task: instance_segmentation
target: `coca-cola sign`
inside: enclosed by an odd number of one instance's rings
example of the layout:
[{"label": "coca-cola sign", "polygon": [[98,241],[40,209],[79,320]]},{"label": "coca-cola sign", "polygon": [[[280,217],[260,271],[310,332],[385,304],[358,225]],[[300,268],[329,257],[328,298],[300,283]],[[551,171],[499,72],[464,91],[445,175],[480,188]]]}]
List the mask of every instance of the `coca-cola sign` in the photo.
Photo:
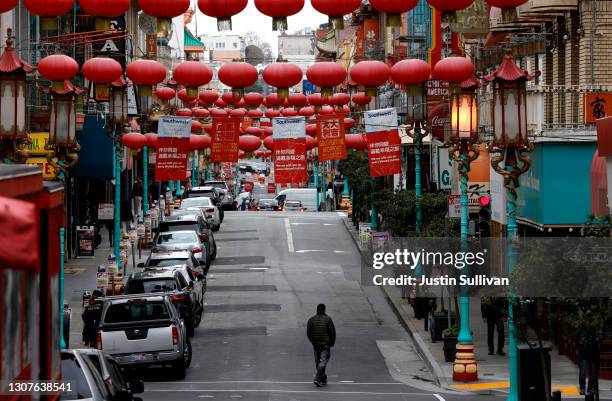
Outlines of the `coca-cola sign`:
[{"label": "coca-cola sign", "polygon": [[429,127],[430,127],[432,136],[433,136],[440,141],[443,142],[445,141],[445,132],[450,123],[449,107],[447,102],[441,102],[430,109],[428,116]]}]

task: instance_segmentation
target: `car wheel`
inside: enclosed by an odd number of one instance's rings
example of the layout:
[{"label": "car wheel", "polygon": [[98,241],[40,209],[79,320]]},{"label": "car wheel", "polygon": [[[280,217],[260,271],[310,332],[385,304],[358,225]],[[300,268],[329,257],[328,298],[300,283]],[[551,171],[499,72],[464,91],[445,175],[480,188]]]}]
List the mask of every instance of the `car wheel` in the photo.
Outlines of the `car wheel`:
[{"label": "car wheel", "polygon": [[[176,362],[172,364],[171,368],[174,374],[175,378],[179,380],[183,380],[185,378],[186,374],[186,367],[185,358],[184,356],[181,360]],[[185,350],[184,353],[186,352]]]},{"label": "car wheel", "polygon": [[192,360],[192,346],[190,341],[188,337],[187,339],[186,346],[185,345],[184,352],[184,358],[183,363],[184,361],[184,365],[187,369],[189,367]]},{"label": "car wheel", "polygon": [[213,250],[210,256],[210,259],[211,261],[216,259],[217,253],[217,248],[216,243],[215,241],[213,248]]},{"label": "car wheel", "polygon": [[190,337],[194,336],[195,332],[194,319],[193,317],[188,320],[185,321],[186,326],[186,330],[188,337]]},{"label": "car wheel", "polygon": [[203,308],[196,316],[195,318],[194,327],[198,327],[201,323],[202,318],[202,314]]}]

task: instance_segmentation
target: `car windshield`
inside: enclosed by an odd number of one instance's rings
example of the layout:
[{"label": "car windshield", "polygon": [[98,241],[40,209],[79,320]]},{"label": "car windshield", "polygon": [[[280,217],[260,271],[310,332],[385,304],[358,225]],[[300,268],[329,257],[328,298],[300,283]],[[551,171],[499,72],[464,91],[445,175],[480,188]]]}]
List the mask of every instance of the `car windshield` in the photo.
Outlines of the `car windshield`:
[{"label": "car windshield", "polygon": [[191,259],[189,258],[174,258],[170,259],[155,259],[149,260],[148,265],[150,267],[165,267],[179,265],[188,264],[186,265],[191,265]]},{"label": "car windshield", "polygon": [[72,383],[71,392],[61,392],[60,400],[75,400],[91,398],[92,394],[81,366],[77,360],[73,355],[62,353],[61,358],[61,363],[62,381]]},{"label": "car windshield", "polygon": [[156,244],[161,245],[168,245],[186,243],[192,243],[197,241],[197,237],[195,232],[168,232],[170,233],[161,234],[158,236]]},{"label": "car windshield", "polygon": [[300,201],[286,201],[285,204],[286,207],[301,207],[302,205]]},{"label": "car windshield", "polygon": [[187,199],[201,197],[214,197],[217,193],[213,190],[199,190],[197,191],[192,191],[188,192],[187,197]]},{"label": "car windshield", "polygon": [[136,300],[129,300],[128,302],[119,304],[113,304],[108,307],[105,314],[104,321],[106,323],[114,323],[140,321],[167,319],[170,317],[169,311],[166,305],[163,301],[151,301],[151,302]]},{"label": "car windshield", "polygon": [[276,200],[272,199],[262,199],[259,201],[259,205],[262,206],[275,206],[279,203]]},{"label": "car windshield", "polygon": [[172,216],[185,216],[187,215],[196,216],[200,213],[199,210],[179,209],[172,210],[171,215]]},{"label": "car windshield", "polygon": [[188,231],[193,230],[198,230],[198,223],[191,221],[177,221],[175,222],[164,222],[160,224],[160,232],[180,231],[184,230]]},{"label": "car windshield", "polygon": [[212,203],[209,197],[194,197],[192,198],[183,199],[183,200],[181,204],[181,208],[195,207],[212,206]]},{"label": "car windshield", "polygon": [[217,188],[222,189],[227,189],[227,186],[225,182],[206,182],[206,186],[207,185]]},{"label": "car windshield", "polygon": [[142,280],[130,280],[128,283],[127,293],[130,294],[151,293],[160,292],[168,292],[177,290],[176,281],[172,278],[160,278],[162,279]]}]

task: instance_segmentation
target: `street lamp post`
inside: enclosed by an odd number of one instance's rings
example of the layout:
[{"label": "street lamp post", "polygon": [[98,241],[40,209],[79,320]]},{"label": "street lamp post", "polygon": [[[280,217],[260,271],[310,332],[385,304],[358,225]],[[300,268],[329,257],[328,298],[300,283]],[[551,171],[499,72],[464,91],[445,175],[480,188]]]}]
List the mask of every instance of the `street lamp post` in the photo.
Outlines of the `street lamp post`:
[{"label": "street lamp post", "polygon": [[[517,200],[517,194],[516,190],[519,186],[519,177],[529,169],[531,164],[531,158],[527,153],[532,152],[533,146],[529,141],[527,134],[526,81],[533,79],[528,72],[519,68],[514,61],[511,50],[507,50],[503,60],[496,70],[484,78],[488,81],[493,83],[494,105],[494,134],[491,153],[495,153],[491,160],[491,164],[494,170],[504,178],[504,184],[506,191],[507,225],[507,236],[509,241],[508,264],[508,273],[512,272],[515,262],[517,234],[516,210]],[[508,312],[509,332],[509,348],[510,386],[507,401],[518,401],[518,367],[513,307],[510,299]]]},{"label": "street lamp post", "polygon": [[[463,251],[467,251],[469,212],[468,196],[467,192],[470,163],[478,158],[479,153],[478,142],[478,117],[476,93],[477,81],[470,79],[461,83],[457,89],[451,93],[451,119],[449,140],[450,144],[449,155],[457,162],[460,177],[461,203],[461,247]],[[460,329],[457,346],[457,355],[453,367],[453,380],[466,382],[471,381],[476,381],[478,377],[478,369],[474,353],[474,348],[470,324],[470,301],[466,286],[462,286],[460,297]]]}]

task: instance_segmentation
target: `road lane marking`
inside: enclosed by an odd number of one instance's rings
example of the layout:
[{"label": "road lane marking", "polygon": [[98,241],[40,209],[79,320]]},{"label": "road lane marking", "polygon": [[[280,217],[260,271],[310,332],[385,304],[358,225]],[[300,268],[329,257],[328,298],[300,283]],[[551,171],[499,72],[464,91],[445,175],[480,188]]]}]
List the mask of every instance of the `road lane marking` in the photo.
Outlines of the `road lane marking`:
[{"label": "road lane marking", "polygon": [[438,394],[434,394],[432,395],[440,401],[445,401],[445,399],[441,396]]},{"label": "road lane marking", "polygon": [[294,253],[295,251],[293,240],[293,238],[291,228],[291,224],[289,218],[286,218],[285,221],[286,234],[287,238],[288,249],[290,253]]},{"label": "road lane marking", "polygon": [[[171,385],[182,386],[188,384],[312,384],[312,381],[182,381],[178,382],[147,382],[147,384],[160,384],[165,386]],[[342,384],[363,385],[391,385],[406,386],[406,383],[394,382],[336,382]],[[329,384],[334,384],[335,382],[329,382]]]},{"label": "road lane marking", "polygon": [[218,389],[212,390],[208,389],[204,390],[192,389],[154,389],[152,390],[147,390],[147,393],[156,392],[197,392],[220,393],[234,393],[238,392],[245,393],[273,393],[296,394],[304,393],[305,394],[311,393],[326,394],[347,394],[370,395],[387,395],[410,396],[418,396],[416,395],[424,396],[431,395],[431,393],[421,392],[385,392],[363,391],[326,391],[322,392],[321,390],[291,390],[269,389]]}]

